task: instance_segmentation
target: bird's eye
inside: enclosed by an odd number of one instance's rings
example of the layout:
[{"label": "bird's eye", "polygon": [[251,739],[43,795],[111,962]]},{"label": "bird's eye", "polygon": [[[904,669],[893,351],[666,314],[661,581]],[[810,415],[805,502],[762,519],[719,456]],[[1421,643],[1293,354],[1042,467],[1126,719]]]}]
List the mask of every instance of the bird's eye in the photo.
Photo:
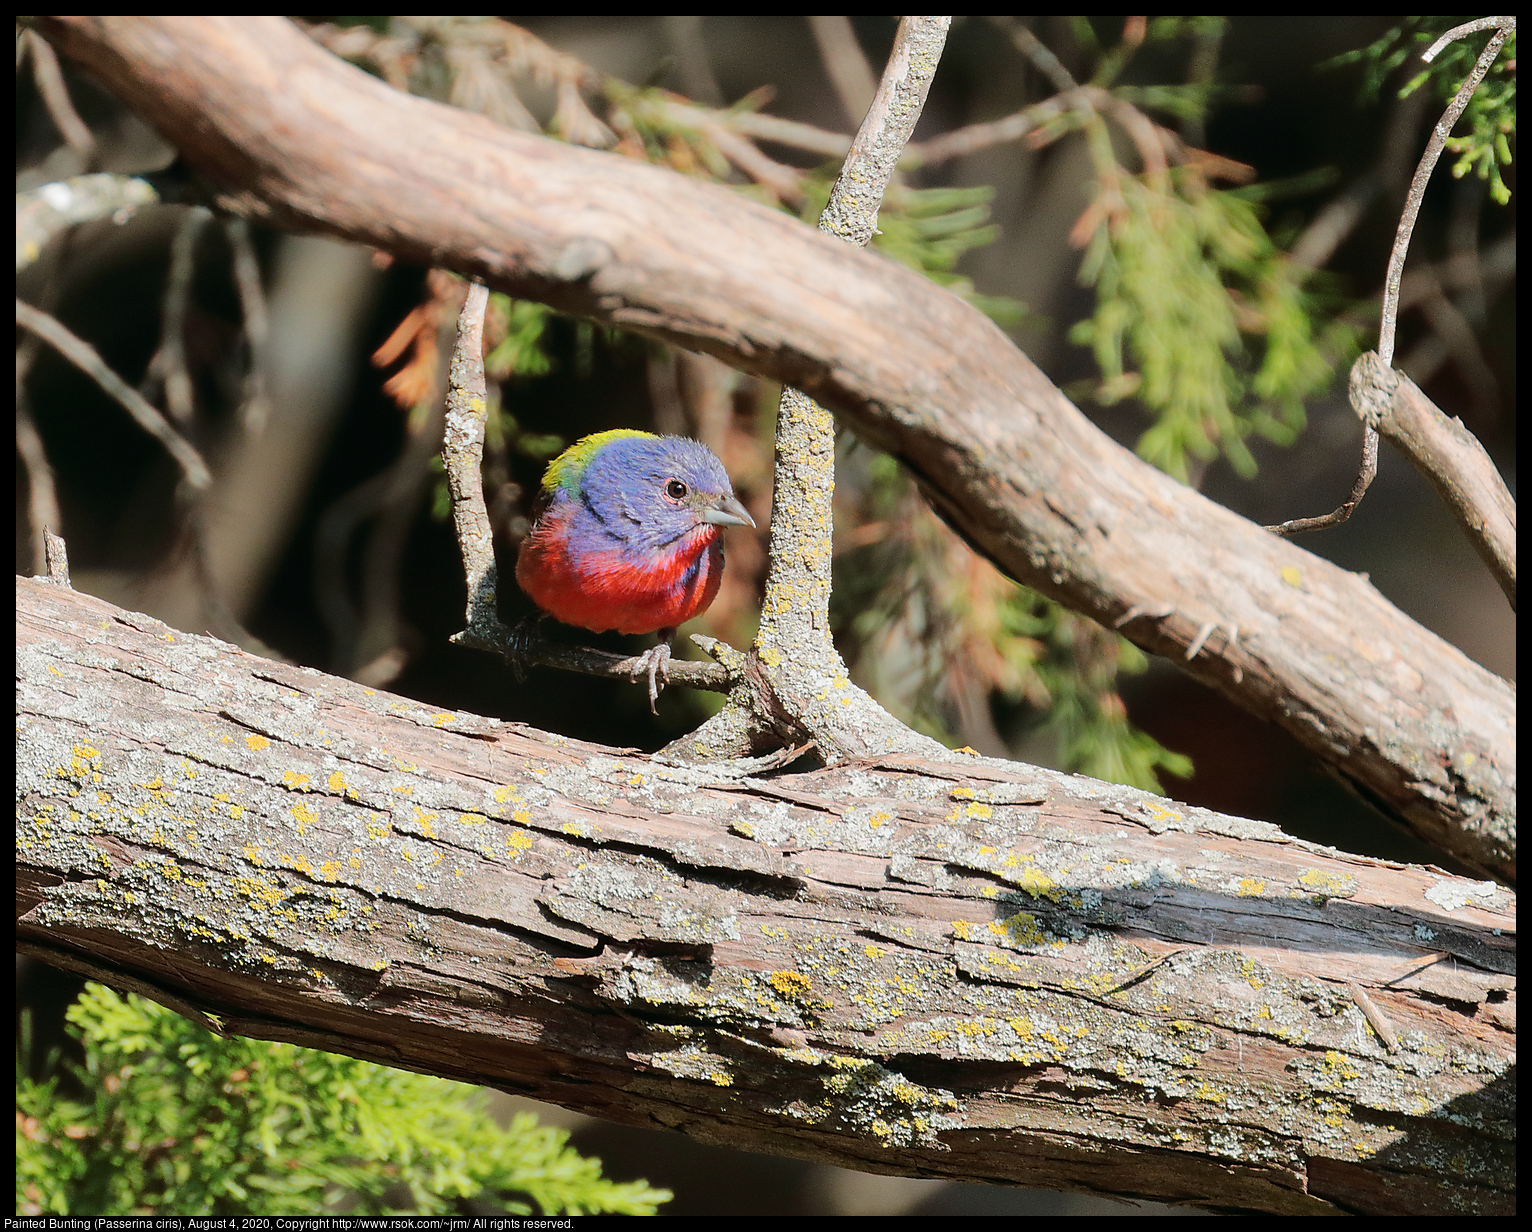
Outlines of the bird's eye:
[{"label": "bird's eye", "polygon": [[670,498],[677,501],[683,500],[689,493],[687,485],[682,481],[672,478],[666,483],[665,488],[666,495]]}]

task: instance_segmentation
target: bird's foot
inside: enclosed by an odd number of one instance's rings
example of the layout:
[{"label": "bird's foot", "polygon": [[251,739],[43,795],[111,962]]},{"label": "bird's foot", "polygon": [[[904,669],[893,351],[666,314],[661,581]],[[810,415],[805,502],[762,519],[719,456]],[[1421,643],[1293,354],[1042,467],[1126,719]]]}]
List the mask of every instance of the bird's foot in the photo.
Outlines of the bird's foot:
[{"label": "bird's foot", "polygon": [[632,673],[632,679],[636,682],[647,673],[651,713],[657,713],[656,704],[659,693],[668,682],[668,665],[672,657],[670,645],[675,630],[661,630],[659,643],[637,658]]},{"label": "bird's foot", "polygon": [[540,614],[522,618],[508,632],[502,652],[504,658],[518,683],[525,681],[532,645],[540,637],[545,618]]}]

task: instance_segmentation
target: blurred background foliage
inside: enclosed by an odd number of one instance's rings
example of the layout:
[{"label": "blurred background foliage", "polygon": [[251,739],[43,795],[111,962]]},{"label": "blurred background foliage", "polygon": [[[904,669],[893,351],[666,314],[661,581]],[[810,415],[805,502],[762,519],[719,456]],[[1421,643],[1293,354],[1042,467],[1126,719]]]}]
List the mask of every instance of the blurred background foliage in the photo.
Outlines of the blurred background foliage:
[{"label": "blurred background foliage", "polygon": [[90,983],[66,1013],[69,1032],[82,1060],[66,1065],[55,1041],[39,1039],[28,1015],[18,1036],[17,1175],[18,1212],[78,1215],[293,1216],[463,1213],[463,1203],[477,1203],[476,1214],[653,1214],[671,1195],[640,1182],[615,1183],[602,1177],[599,1164],[567,1147],[568,1134],[519,1112],[503,1127],[488,1114],[483,1093],[461,1084],[282,1043],[218,1035],[156,1003]]},{"label": "blurred background foliage", "polygon": [[[1381,281],[1404,193],[1427,134],[1488,36],[1459,41],[1423,73],[1413,55],[1458,18],[957,18],[921,124],[886,200],[875,247],[975,303],[1108,433],[1158,467],[1262,524],[1331,510],[1351,487],[1360,431],[1343,393],[1348,363],[1375,339]],[[19,276],[21,296],[55,313],[170,413],[214,466],[214,502],[190,502],[161,450],[55,354],[23,339],[18,372],[18,572],[34,572],[40,489],[59,509],[77,587],[168,620],[408,695],[612,744],[653,748],[696,724],[717,698],[671,689],[652,720],[639,689],[570,675],[521,683],[491,658],[447,645],[463,611],[463,583],[439,469],[440,390],[462,283],[374,255],[169,207],[74,231]],[[1324,777],[1290,741],[1106,630],[1007,580],[945,528],[893,460],[842,432],[836,497],[835,630],[858,681],[906,721],[950,743],[1148,787],[1357,851],[1434,862]],[[662,164],[814,221],[892,42],[894,18],[409,18],[312,20],[316,40],[397,87],[482,113],[498,123]],[[545,461],[579,435],[625,425],[698,436],[720,454],[761,527],[767,526],[776,389],[702,358],[495,295],[487,325],[491,412],[484,485],[507,576]],[[1514,336],[1514,45],[1514,35],[1466,115],[1428,193],[1406,274],[1396,364],[1483,440],[1514,488]],[[1515,677],[1513,615],[1424,482],[1385,448],[1378,481],[1351,522],[1302,545],[1370,578],[1396,604],[1494,671]],[[18,191],[89,170],[141,172],[169,165],[174,152],[130,113],[24,37],[19,46]],[[671,1212],[858,1210],[857,1188],[776,1160],[795,1180],[707,1189],[659,1159],[642,1174],[678,1190]],[[742,646],[753,636],[766,553],[759,535],[730,529],[725,587],[696,627]],[[905,1204],[980,1201],[961,1187],[898,1188]],[[62,88],[88,137],[51,104]]]}]

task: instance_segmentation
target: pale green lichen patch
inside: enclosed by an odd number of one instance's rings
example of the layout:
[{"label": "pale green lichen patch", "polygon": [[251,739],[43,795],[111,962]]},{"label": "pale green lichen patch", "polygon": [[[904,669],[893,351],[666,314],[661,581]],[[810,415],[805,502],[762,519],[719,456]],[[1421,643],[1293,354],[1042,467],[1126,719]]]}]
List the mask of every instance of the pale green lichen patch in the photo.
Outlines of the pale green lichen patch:
[{"label": "pale green lichen patch", "polygon": [[730,823],[731,830],[766,847],[795,851],[824,850],[887,857],[896,849],[900,829],[895,816],[886,805],[850,805],[843,810],[823,811],[793,808],[781,801],[752,800],[746,800]]},{"label": "pale green lichen patch", "polygon": [[723,1059],[700,1044],[693,1043],[678,1049],[663,1051],[653,1051],[643,1054],[646,1061],[656,1068],[677,1078],[705,1081],[720,1087],[730,1087],[734,1080]]},{"label": "pale green lichen patch", "polygon": [[1102,862],[1100,852],[1077,843],[1047,842],[1038,850],[1016,848],[1017,828],[1005,825],[978,825],[971,820],[967,828],[946,824],[919,827],[897,844],[889,872],[897,878],[941,888],[956,884],[938,868],[920,868],[920,862],[939,862],[942,867],[969,870],[1014,886],[1031,896],[1074,906],[1084,905],[1078,887],[1083,880],[1097,885],[1096,865]]},{"label": "pale green lichen patch", "polygon": [[[604,766],[606,774],[592,774],[584,766],[553,764],[539,770],[538,780],[548,793],[562,796],[569,800],[589,804],[599,809],[609,806],[617,794],[612,785],[612,776],[624,773],[623,764],[615,759],[594,759]],[[626,769],[629,776],[636,766]]]},{"label": "pale green lichen patch", "polygon": [[751,972],[735,968],[723,969],[675,957],[657,958],[635,954],[626,957],[620,970],[604,983],[605,994],[620,1004],[649,1009],[678,1010],[720,1025],[759,1027],[763,1025],[807,1027],[833,1007],[815,994],[810,981],[796,972]]},{"label": "pale green lichen patch", "polygon": [[982,921],[958,919],[952,922],[952,935],[957,941],[981,944],[998,945],[1017,950],[1058,949],[1067,943],[1064,939],[1050,933],[1040,926],[1037,915],[1023,911],[1019,911]]},{"label": "pale green lichen patch", "polygon": [[[952,1091],[925,1086],[872,1061],[816,1051],[812,1054],[819,1063],[817,1070],[824,1095],[818,1100],[799,1098],[778,1106],[773,1111],[808,1124],[837,1127],[886,1147],[941,1147],[939,1132],[962,1127],[961,1104]],[[802,1065],[802,1050],[794,1057]]]},{"label": "pale green lichen patch", "polygon": [[1078,1048],[1087,1028],[1034,1010],[1004,1012],[1004,1006],[999,1013],[966,1015],[940,1014],[920,1019],[911,1018],[879,1034],[879,1048],[950,1059],[992,1060],[1032,1065],[1065,1063]]},{"label": "pale green lichen patch", "polygon": [[659,861],[643,856],[606,859],[595,853],[564,876],[557,878],[538,895],[538,901],[557,916],[585,926],[614,939],[704,943],[740,939],[739,920],[720,895],[718,911],[710,910],[710,896],[698,894],[693,886],[688,894],[685,880]]},{"label": "pale green lichen patch", "polygon": [[950,979],[951,963],[947,958],[918,953],[888,952],[874,959],[869,956],[866,945],[849,936],[817,935],[796,940],[794,946],[797,956],[796,968],[812,978],[816,987],[856,1010],[848,1025],[861,1031],[929,1008],[934,990]]}]

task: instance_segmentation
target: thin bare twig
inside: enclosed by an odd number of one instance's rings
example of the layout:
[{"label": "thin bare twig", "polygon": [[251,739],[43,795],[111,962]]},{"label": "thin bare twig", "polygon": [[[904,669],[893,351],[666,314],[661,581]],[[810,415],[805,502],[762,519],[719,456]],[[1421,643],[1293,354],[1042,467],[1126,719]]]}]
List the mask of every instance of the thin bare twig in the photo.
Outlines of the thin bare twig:
[{"label": "thin bare twig", "polygon": [[16,322],[50,344],[63,356],[98,383],[105,392],[122,406],[142,429],[162,444],[181,469],[185,482],[200,490],[211,484],[210,472],[197,450],[167,422],[163,416],[115,373],[94,349],[53,317],[36,309],[18,298],[16,302]]},{"label": "thin bare twig", "polygon": [[1516,21],[1513,16],[1487,16],[1457,26],[1444,33],[1425,51],[1421,53],[1421,59],[1427,63],[1431,63],[1447,45],[1470,34],[1493,27],[1508,31],[1515,29]]},{"label": "thin bare twig", "polygon": [[989,20],[1008,35],[1017,49],[1032,62],[1034,66],[1048,78],[1058,92],[1064,93],[1078,88],[1078,84],[1056,55],[1029,29],[1010,16],[993,16]]},{"label": "thin bare twig", "polygon": [[[1488,41],[1473,70],[1435,126],[1417,168],[1400,220],[1386,275],[1378,352],[1384,366],[1392,365],[1402,272],[1413,230],[1429,178],[1456,123],[1505,42],[1515,19],[1505,18]],[[1366,414],[1353,397],[1353,406],[1363,418],[1362,458],[1351,495],[1338,509],[1318,517],[1294,519],[1266,529],[1285,536],[1338,525],[1347,521],[1365,493],[1376,473],[1377,446],[1376,416]],[[1457,28],[1463,35],[1483,26],[1470,23]],[[1439,45],[1432,45],[1431,57],[1439,50]]]},{"label": "thin bare twig", "polygon": [[482,359],[484,320],[489,298],[488,289],[478,282],[471,283],[458,317],[457,337],[451,358],[443,441],[443,458],[449,486],[455,532],[463,558],[468,596],[464,632],[503,632],[496,610],[498,575],[493,549],[493,535],[485,503],[480,465],[487,418],[487,388]]},{"label": "thin bare twig", "polygon": [[1291,519],[1280,524],[1268,525],[1266,529],[1285,537],[1309,531],[1328,528],[1343,523],[1348,520],[1376,476],[1378,451],[1378,439],[1376,430],[1364,422],[1361,460],[1351,493],[1341,506],[1328,514],[1305,518]]},{"label": "thin bare twig", "polygon": [[926,167],[1035,134],[1034,143],[1042,144],[1050,137],[1041,133],[1068,110],[1082,114],[1087,125],[1098,122],[1100,116],[1110,116],[1126,132],[1140,154],[1146,176],[1163,191],[1167,191],[1164,177],[1171,162],[1188,165],[1206,178],[1220,177],[1243,183],[1255,177],[1253,168],[1189,146],[1174,132],[1158,124],[1136,106],[1093,84],[1072,87],[1007,117],[964,126],[924,142],[909,145],[900,161],[901,170]]},{"label": "thin bare twig", "polygon": [[1171,191],[1168,177],[1167,140],[1174,140],[1174,134],[1156,124],[1139,109],[1102,91],[1105,100],[1102,108],[1113,116],[1134,142],[1143,164],[1145,178],[1156,193],[1167,196]]},{"label": "thin bare twig", "polygon": [[1349,982],[1347,987],[1350,994],[1390,1053],[1399,1053],[1402,1049],[1397,1036],[1388,1020],[1362,987],[1357,982]]},{"label": "thin bare twig", "polygon": [[46,570],[49,580],[66,588],[72,588],[69,570],[66,545],[64,539],[50,530],[44,530]]},{"label": "thin bare twig", "polygon": [[241,308],[244,332],[249,348],[249,361],[242,400],[241,421],[246,432],[257,436],[263,431],[271,410],[266,388],[266,376],[270,360],[268,351],[269,327],[266,300],[248,221],[232,217],[223,219],[223,227],[232,251],[232,270]]},{"label": "thin bare twig", "polygon": [[802,173],[772,159],[757,148],[750,140],[720,123],[704,120],[699,126],[700,131],[732,162],[753,179],[782,199],[796,204],[803,200]]},{"label": "thin bare twig", "polygon": [[195,414],[194,386],[187,364],[185,342],[185,322],[193,284],[196,245],[203,231],[212,219],[212,212],[203,206],[193,206],[186,210],[172,242],[166,285],[162,300],[162,334],[160,344],[148,365],[140,391],[147,399],[154,399],[157,385],[163,388],[167,410],[172,420],[183,426],[191,422]]},{"label": "thin bare twig", "polygon": [[[1509,33],[1508,22],[1514,27],[1514,19],[1505,18],[1501,23],[1482,51],[1472,71],[1436,124],[1417,168],[1398,227],[1385,281],[1383,310],[1378,351],[1385,364],[1392,364],[1400,283],[1412,233],[1430,176],[1457,121],[1497,56]],[[1478,23],[1457,28],[1466,33]]]},{"label": "thin bare twig", "polygon": [[1056,119],[1066,111],[1078,106],[1080,96],[1096,87],[1077,87],[998,120],[974,123],[908,147],[902,165],[910,168],[929,166],[1024,137]]},{"label": "thin bare twig", "polygon": [[714,114],[718,123],[754,140],[765,140],[829,157],[843,158],[850,147],[852,138],[848,135],[829,131],[807,124],[755,111],[724,110]]}]

